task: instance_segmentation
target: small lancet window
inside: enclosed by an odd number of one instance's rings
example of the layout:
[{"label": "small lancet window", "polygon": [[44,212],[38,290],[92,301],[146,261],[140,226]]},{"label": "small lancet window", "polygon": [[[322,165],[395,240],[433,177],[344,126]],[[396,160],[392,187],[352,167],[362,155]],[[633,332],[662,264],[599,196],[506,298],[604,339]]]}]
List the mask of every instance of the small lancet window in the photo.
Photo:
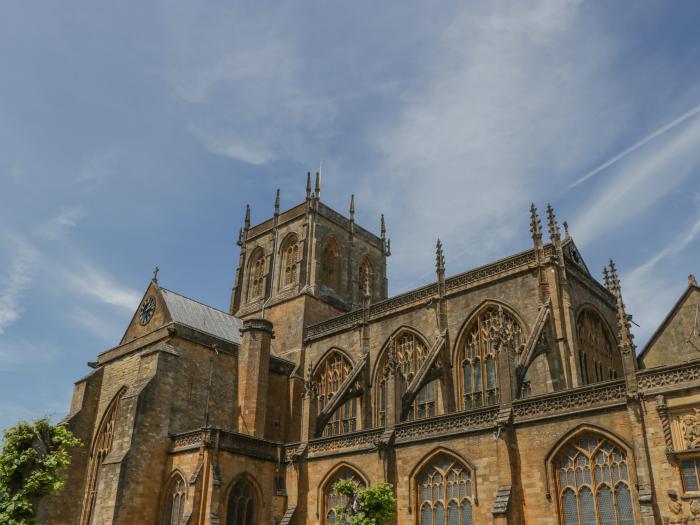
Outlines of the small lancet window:
[{"label": "small lancet window", "polygon": [[180,475],[176,475],[171,481],[168,488],[167,493],[166,507],[164,525],[184,525],[184,514],[186,495],[186,484],[184,479]]}]

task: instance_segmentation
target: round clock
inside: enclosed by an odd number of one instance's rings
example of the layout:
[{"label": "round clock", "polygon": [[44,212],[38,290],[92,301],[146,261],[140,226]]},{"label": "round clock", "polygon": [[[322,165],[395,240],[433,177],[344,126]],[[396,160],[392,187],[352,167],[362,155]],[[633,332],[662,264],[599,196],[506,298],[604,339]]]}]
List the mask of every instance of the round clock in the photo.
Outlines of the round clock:
[{"label": "round clock", "polygon": [[139,320],[141,325],[146,325],[151,319],[155,311],[156,307],[156,298],[153,296],[149,296],[145,298],[139,309]]}]

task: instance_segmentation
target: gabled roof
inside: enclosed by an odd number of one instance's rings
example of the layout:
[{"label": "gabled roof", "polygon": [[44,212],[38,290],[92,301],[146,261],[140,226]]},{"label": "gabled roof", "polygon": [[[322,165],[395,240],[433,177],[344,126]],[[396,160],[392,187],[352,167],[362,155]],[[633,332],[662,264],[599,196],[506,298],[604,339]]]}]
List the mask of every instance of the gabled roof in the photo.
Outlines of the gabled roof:
[{"label": "gabled roof", "polygon": [[649,339],[644,348],[638,355],[638,362],[641,364],[644,358],[649,350],[664,331],[669,323],[675,316],[683,304],[693,291],[700,291],[700,287],[695,284],[689,284],[685,291],[679,298],[662,322]]},{"label": "gabled roof", "polygon": [[161,287],[160,292],[173,321],[236,344],[240,344],[240,329],[242,325],[241,319]]}]

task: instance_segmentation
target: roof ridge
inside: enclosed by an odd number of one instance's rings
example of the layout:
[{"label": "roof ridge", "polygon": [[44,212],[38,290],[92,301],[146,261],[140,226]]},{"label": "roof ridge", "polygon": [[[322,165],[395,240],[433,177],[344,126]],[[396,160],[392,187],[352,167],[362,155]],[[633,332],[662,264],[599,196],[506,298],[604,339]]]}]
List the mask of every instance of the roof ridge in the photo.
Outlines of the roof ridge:
[{"label": "roof ridge", "polygon": [[202,302],[169,289],[164,287],[158,287],[163,291],[168,292],[193,302],[210,309],[226,315],[233,318],[239,319],[238,317],[231,315],[231,314],[220,309],[206,304]]}]

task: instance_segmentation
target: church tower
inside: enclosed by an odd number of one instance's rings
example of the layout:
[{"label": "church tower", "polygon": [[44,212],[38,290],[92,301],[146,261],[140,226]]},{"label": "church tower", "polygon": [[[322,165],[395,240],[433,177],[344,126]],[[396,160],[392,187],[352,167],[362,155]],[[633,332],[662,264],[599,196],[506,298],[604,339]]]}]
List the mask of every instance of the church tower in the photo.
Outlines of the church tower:
[{"label": "church tower", "polygon": [[387,238],[383,215],[381,219],[381,232],[379,237],[354,223],[355,201],[351,196],[348,216],[342,215],[321,202],[320,174],[316,173],[315,186],[311,187],[311,174],[307,173],[306,200],[281,213],[279,189],[276,196],[273,216],[256,225],[251,225],[250,208],[246,208],[244,225],[239,234],[240,256],[230,303],[230,314],[242,318],[264,318],[273,323],[276,336],[272,341],[272,350],[276,355],[297,363],[303,343],[304,327],[361,307],[365,277],[369,278],[371,302],[387,298],[386,257],[390,255],[390,243]]}]

